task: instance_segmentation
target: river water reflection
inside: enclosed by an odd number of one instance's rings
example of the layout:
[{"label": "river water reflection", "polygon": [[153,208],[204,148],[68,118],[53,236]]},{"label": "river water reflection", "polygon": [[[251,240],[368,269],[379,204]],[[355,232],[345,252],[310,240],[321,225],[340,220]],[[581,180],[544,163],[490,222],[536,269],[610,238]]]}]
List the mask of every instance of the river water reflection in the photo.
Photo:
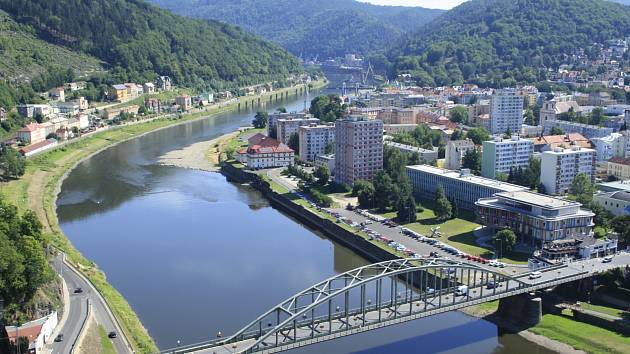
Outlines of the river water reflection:
[{"label": "river water reflection", "polygon": [[[220,174],[156,165],[156,159],[164,153],[197,142],[217,137],[251,121],[253,112],[232,112],[154,132],[108,149],[80,164],[63,183],[57,209],[61,227],[76,247],[104,270],[111,284],[123,294],[161,348],[173,347],[177,342],[190,343],[213,338],[218,330],[228,334],[235,331],[275,304],[308,286],[334,274],[367,264],[364,259],[272,208],[260,194],[248,187],[229,183]],[[353,352],[376,353],[410,352],[433,353],[548,353],[543,349],[512,335],[500,336],[494,324],[458,313],[450,313],[299,350],[305,353],[346,353]],[[313,97],[299,97],[280,103],[290,110],[303,109],[306,101]]]}]

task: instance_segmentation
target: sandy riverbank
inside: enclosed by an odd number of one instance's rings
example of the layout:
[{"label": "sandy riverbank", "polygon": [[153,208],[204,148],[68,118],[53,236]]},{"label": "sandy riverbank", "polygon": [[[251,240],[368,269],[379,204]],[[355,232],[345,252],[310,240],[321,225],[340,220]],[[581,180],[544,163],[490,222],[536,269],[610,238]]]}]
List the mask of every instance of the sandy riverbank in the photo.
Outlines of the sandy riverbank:
[{"label": "sandy riverbank", "polygon": [[181,149],[171,151],[163,155],[158,158],[158,164],[166,166],[171,166],[190,169],[214,172],[219,171],[219,157],[224,145],[233,138],[240,132],[236,131],[221,136],[212,140],[195,143]]}]

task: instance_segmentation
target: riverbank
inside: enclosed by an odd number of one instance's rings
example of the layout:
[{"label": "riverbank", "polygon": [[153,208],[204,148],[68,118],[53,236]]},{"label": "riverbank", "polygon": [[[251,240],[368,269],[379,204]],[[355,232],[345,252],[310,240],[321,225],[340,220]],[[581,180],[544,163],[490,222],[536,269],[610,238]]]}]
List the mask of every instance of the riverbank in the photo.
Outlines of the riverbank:
[{"label": "riverbank", "polygon": [[[0,192],[6,200],[16,205],[22,212],[31,208],[37,214],[50,238],[52,244],[66,253],[69,261],[84,273],[102,295],[120,323],[124,333],[136,352],[156,352],[157,348],[147,331],[122,295],[108,283],[105,274],[99,270],[97,265],[82,256],[68,240],[59,226],[56,213],[56,199],[63,181],[78,164],[103,150],[123,142],[155,131],[195,120],[208,118],[223,112],[238,109],[238,100],[227,105],[219,106],[207,111],[184,115],[180,118],[158,118],[151,121],[118,127],[86,137],[80,138],[56,149],[28,159],[25,175],[20,179],[0,184]],[[248,96],[246,100],[269,97],[276,94],[293,92],[296,88],[292,87],[265,95],[257,96]],[[321,81],[313,84],[313,89],[324,87],[327,82]]]}]

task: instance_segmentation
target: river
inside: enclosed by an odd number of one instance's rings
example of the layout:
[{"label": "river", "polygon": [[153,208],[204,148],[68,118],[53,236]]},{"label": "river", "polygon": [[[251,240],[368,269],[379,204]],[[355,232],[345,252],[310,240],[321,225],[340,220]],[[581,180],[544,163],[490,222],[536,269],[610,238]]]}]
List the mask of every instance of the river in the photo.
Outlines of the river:
[{"label": "river", "polygon": [[[178,341],[188,344],[213,338],[218,331],[229,334],[237,330],[271,307],[300,290],[332,275],[366,264],[366,260],[272,208],[260,194],[249,187],[231,184],[220,174],[158,165],[155,160],[165,153],[201,141],[212,139],[251,122],[253,111],[229,112],[212,118],[190,122],[148,134],[110,148],[79,164],[62,184],[57,207],[60,226],[79,251],[92,260],[105,272],[110,283],[120,291],[136,312],[160,348],[174,347]],[[300,353],[390,353],[394,352],[451,353],[551,353],[515,335],[504,334],[492,323],[453,312],[301,349]],[[293,97],[279,104],[290,110],[300,110],[316,93],[308,97]]]}]

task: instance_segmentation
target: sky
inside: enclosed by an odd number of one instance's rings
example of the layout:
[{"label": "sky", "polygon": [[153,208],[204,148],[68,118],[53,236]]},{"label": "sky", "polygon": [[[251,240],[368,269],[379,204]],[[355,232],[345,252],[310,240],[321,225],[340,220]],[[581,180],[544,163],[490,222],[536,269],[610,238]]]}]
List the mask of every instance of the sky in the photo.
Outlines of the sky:
[{"label": "sky", "polygon": [[382,5],[388,5],[411,6],[419,6],[427,8],[442,9],[450,9],[462,3],[467,0],[357,0],[363,2],[368,2],[373,4]]}]

